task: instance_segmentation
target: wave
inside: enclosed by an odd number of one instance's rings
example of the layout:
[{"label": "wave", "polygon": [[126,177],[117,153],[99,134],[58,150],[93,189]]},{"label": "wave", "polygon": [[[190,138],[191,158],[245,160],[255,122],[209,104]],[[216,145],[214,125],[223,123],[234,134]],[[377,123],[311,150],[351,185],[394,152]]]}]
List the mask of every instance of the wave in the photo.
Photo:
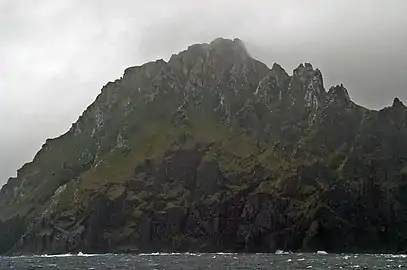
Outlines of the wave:
[{"label": "wave", "polygon": [[286,251],[280,250],[276,250],[275,254],[278,255],[289,255],[294,253]]},{"label": "wave", "polygon": [[70,257],[87,257],[102,256],[111,255],[109,254],[85,254],[81,252],[80,252],[76,254],[75,253],[59,254],[47,255],[49,254],[37,255],[36,255],[32,257],[49,258],[53,258]]},{"label": "wave", "polygon": [[136,254],[134,255],[143,256],[193,256],[212,255],[222,255],[227,256],[236,255],[239,253],[229,253],[225,252],[211,253],[194,253],[186,252],[182,253],[176,252],[172,253],[160,252],[156,252],[152,253],[144,253]]},{"label": "wave", "polygon": [[178,252],[173,253],[159,252],[155,252],[153,253],[144,253],[136,254],[134,255],[143,256],[180,256],[184,255],[189,256],[202,256],[202,253],[188,253],[190,252],[182,253],[176,253]]},{"label": "wave", "polygon": [[380,256],[388,258],[407,258],[407,255],[405,254],[381,254],[377,255]]},{"label": "wave", "polygon": [[[31,255],[11,256],[4,256],[6,258],[27,258],[31,257],[40,258],[53,258],[76,257],[83,257],[106,256],[118,256],[122,255],[139,256],[202,256],[211,255],[214,256],[235,256],[240,254],[238,253],[229,253],[225,252],[211,253],[206,253],[174,252],[156,252],[150,253],[128,254],[117,254],[113,253],[99,254],[88,254],[81,252],[76,253],[56,254]],[[342,258],[346,260],[352,258],[357,258],[359,255],[380,257],[389,258],[400,258],[405,259],[407,258],[407,254],[348,254],[344,253],[340,254],[338,253],[336,258]],[[294,253],[290,251],[278,250],[273,254],[278,255],[296,255],[300,256],[304,253]],[[321,255],[325,255],[329,254],[325,251],[319,251],[312,254]],[[257,253],[261,255],[266,255],[271,253]],[[0,257],[1,259],[3,256]]]}]

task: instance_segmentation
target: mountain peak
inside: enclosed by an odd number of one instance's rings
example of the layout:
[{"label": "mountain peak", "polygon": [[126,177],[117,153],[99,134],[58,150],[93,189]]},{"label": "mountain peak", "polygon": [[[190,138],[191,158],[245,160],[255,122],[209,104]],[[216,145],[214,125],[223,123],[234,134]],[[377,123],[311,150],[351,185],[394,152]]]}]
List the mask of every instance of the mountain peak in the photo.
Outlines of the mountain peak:
[{"label": "mountain peak", "polygon": [[302,77],[308,73],[313,72],[314,72],[314,70],[312,64],[308,63],[301,63],[297,68],[293,70],[293,72],[294,76],[301,77]]},{"label": "mountain peak", "polygon": [[274,63],[271,70],[271,74],[278,79],[279,82],[281,82],[289,78],[289,75],[287,73],[279,64],[275,63]]},{"label": "mountain peak", "polygon": [[172,55],[168,63],[173,67],[182,71],[186,76],[193,68],[198,69],[202,69],[202,65],[216,65],[219,67],[229,67],[237,63],[241,63],[246,61],[251,58],[244,44],[241,40],[237,39],[232,40],[223,38],[217,38],[209,43],[195,44],[188,47],[188,49],[176,54]]},{"label": "mountain peak", "polygon": [[217,38],[212,41],[211,41],[209,45],[214,47],[215,46],[233,46],[231,47],[237,46],[241,46],[241,48],[245,48],[244,42],[241,40],[237,38],[233,39],[233,40],[220,37],[218,38]]},{"label": "mountain peak", "polygon": [[394,108],[405,107],[405,106],[402,101],[398,98],[396,97],[393,102],[393,103],[392,107]]},{"label": "mountain peak", "polygon": [[220,37],[215,39],[208,44],[209,43],[201,43],[190,45],[187,50],[183,51],[178,54],[172,55],[175,56],[180,55],[185,53],[187,52],[196,54],[200,52],[217,51],[222,53],[229,52],[233,52],[241,54],[244,54],[248,56],[248,52],[245,46],[244,42],[239,39],[235,38],[234,40],[222,38],[223,37]]},{"label": "mountain peak", "polygon": [[322,94],[326,91],[325,90],[323,86],[323,79],[322,74],[318,68],[314,69],[311,63],[301,63],[297,68],[293,70],[293,76],[299,79],[303,82],[307,82],[308,81],[312,83],[312,87],[317,93],[318,94]]},{"label": "mountain peak", "polygon": [[319,69],[314,69],[311,63],[301,63],[297,68],[293,70],[293,74],[290,87],[292,91],[296,92],[296,99],[300,104],[305,101],[306,107],[310,109],[314,112],[323,104],[325,97],[326,92],[323,83],[323,78],[321,73]]},{"label": "mountain peak", "polygon": [[347,90],[342,84],[334,86],[333,86],[329,89],[328,94],[328,103],[331,104],[333,104],[332,103],[345,105],[352,101],[351,100]]},{"label": "mountain peak", "polygon": [[209,45],[209,49],[216,52],[223,53],[228,53],[232,52],[233,56],[243,58],[243,59],[249,57],[249,54],[244,43],[244,42],[239,39],[235,38],[234,40],[222,38],[216,38],[216,39],[212,41]]}]

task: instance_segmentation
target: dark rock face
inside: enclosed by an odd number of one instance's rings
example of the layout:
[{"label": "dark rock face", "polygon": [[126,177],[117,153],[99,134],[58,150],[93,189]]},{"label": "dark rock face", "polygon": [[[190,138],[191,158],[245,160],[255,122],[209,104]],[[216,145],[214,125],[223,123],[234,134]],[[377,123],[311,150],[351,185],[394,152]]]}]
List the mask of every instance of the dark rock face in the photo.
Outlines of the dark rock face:
[{"label": "dark rock face", "polygon": [[46,142],[33,160],[20,169],[16,178],[10,179],[0,192],[0,254],[88,252],[201,251],[272,252],[277,249],[292,250],[352,252],[405,252],[407,241],[407,108],[396,98],[392,106],[379,111],[368,110],[353,103],[344,85],[333,86],[326,93],[321,72],[308,63],[300,64],[290,77],[277,63],[271,69],[251,57],[240,40],[217,39],[211,43],[192,45],[187,50],[172,56],[168,63],[162,60],[126,69],[122,78],[103,87],[101,93],[66,134]]},{"label": "dark rock face", "polygon": [[25,225],[23,219],[22,219],[17,215],[10,219],[5,221],[0,221],[0,242],[1,244],[0,249],[0,253],[3,254],[12,248],[14,245],[20,238],[23,234],[25,230]]}]

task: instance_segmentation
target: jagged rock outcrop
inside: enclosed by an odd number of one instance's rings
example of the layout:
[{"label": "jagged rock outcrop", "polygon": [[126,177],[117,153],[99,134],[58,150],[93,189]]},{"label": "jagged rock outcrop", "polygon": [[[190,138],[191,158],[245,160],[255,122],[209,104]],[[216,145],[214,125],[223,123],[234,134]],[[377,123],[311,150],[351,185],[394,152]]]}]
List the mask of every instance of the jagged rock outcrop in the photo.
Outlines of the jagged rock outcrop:
[{"label": "jagged rock outcrop", "polygon": [[403,103],[397,98],[395,98],[393,102],[392,108],[393,107],[398,107],[402,108],[405,107]]},{"label": "jagged rock outcrop", "polygon": [[273,252],[277,249],[304,250],[322,250],[346,252],[404,252],[407,240],[407,108],[396,98],[392,106],[379,111],[368,110],[352,102],[345,87],[340,85],[325,89],[321,72],[308,63],[300,64],[290,76],[278,63],[271,68],[252,58],[240,40],[228,40],[219,38],[209,44],[197,44],[165,61],[159,60],[125,70],[123,77],[104,86],[100,94],[67,133],[57,138],[47,140],[32,162],[25,164],[0,191],[0,253],[12,254],[33,253],[181,251]]}]

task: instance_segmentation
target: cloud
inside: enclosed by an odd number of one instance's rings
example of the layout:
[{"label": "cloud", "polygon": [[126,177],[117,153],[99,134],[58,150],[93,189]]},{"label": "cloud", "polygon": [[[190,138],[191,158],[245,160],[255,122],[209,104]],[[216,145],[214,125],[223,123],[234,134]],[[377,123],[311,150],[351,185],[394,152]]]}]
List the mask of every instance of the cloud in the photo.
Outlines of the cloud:
[{"label": "cloud", "polygon": [[301,62],[310,62],[321,69],[324,75],[326,87],[343,82],[356,102],[371,108],[378,108],[390,104],[395,95],[407,102],[407,53],[407,20],[404,12],[407,8],[407,0],[383,1],[379,0],[337,1],[312,0],[308,1],[296,0],[277,1],[221,0],[192,1],[182,0],[167,1],[163,0],[142,1],[75,0],[15,0],[0,2],[0,123],[0,184],[25,162],[31,159],[47,138],[57,136],[65,132],[81,113],[94,99],[104,84],[121,76],[124,68],[159,58],[168,59],[172,54],[184,49],[192,43],[208,42],[219,36],[231,38],[238,37],[244,40],[252,55],[270,65],[277,61],[290,72]]}]

